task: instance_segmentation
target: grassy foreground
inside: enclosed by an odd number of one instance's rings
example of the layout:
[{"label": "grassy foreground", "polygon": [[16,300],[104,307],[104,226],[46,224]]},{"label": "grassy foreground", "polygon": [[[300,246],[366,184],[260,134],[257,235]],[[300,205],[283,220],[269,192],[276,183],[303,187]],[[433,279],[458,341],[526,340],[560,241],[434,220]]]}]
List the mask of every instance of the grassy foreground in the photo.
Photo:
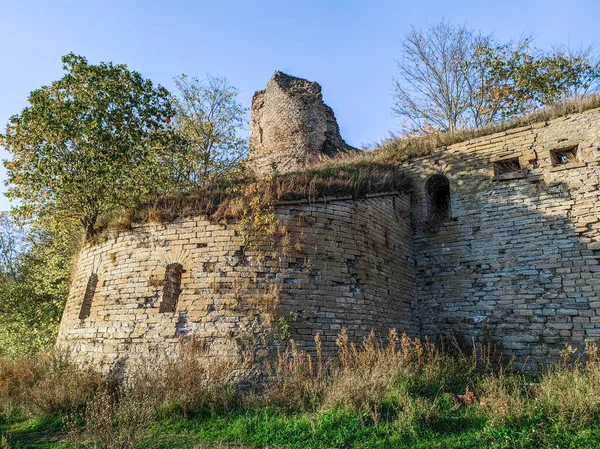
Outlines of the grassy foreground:
[{"label": "grassy foreground", "polygon": [[182,357],[158,372],[143,367],[133,373],[130,382],[74,367],[58,354],[47,354],[14,361],[0,360],[0,449],[21,448],[404,448],[600,448],[600,360],[597,343],[588,342],[583,356],[576,360],[570,360],[570,350],[565,350],[561,364],[536,376],[521,373],[500,363],[489,346],[466,350],[459,344],[436,346],[427,341],[412,340],[391,332],[384,345],[372,335],[358,348],[348,343],[345,333],[339,336],[337,360],[323,361],[319,351],[312,357],[292,347],[280,357],[260,389],[244,390],[225,379],[226,365],[208,365],[192,345],[185,348]]}]

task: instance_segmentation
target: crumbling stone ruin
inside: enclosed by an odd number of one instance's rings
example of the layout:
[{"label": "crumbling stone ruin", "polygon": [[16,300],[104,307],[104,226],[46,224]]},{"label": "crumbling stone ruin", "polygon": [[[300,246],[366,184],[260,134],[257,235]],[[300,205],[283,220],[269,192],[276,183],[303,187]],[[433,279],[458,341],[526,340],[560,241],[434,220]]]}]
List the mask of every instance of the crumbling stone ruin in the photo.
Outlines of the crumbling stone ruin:
[{"label": "crumbling stone ruin", "polygon": [[[344,327],[352,341],[361,341],[372,329],[382,336],[392,327],[415,338],[459,331],[468,339],[489,337],[502,344],[504,353],[529,369],[556,359],[565,343],[581,348],[585,339],[598,339],[600,330],[600,108],[464,141],[405,163],[403,168],[412,181],[412,192],[387,192],[358,199],[346,198],[276,203],[275,216],[288,228],[287,242],[275,241],[266,233],[253,236],[256,245],[247,248],[232,222],[213,223],[203,216],[182,218],[166,224],[146,223],[112,235],[105,243],[89,244],[81,251],[57,343],[67,348],[76,360],[109,368],[136,357],[176,356],[181,341],[193,336],[205,345],[207,357],[223,358],[250,367],[291,338],[303,349],[314,350],[314,338],[319,333],[325,352],[334,352],[337,335]],[[254,95],[250,158],[259,173],[266,173],[274,163],[283,171],[300,168],[316,155],[345,149],[331,112],[321,101],[319,86],[277,72],[265,90]]]},{"label": "crumbling stone ruin", "polygon": [[339,152],[344,152],[354,149],[345,143],[340,134],[339,128],[332,109],[323,102],[320,84],[287,75],[281,72],[275,72],[265,89],[255,93],[252,100],[252,110],[250,128],[250,141],[249,164],[257,174],[266,174],[274,170],[284,172],[302,169],[320,156],[333,156]]}]

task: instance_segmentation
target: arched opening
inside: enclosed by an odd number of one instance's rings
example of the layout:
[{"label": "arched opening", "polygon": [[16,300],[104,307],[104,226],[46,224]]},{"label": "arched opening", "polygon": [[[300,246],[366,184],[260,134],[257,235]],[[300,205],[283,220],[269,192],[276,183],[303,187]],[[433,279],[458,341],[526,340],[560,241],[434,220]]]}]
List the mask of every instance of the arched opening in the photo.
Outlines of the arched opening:
[{"label": "arched opening", "polygon": [[428,218],[430,223],[440,223],[451,218],[450,195],[450,187],[448,178],[441,174],[437,174],[430,177],[425,184],[425,191],[428,204]]},{"label": "arched opening", "polygon": [[84,319],[89,317],[91,312],[91,308],[96,289],[98,282],[98,276],[96,273],[92,273],[89,278],[84,295],[84,297],[80,311],[79,318]]},{"label": "arched opening", "polygon": [[171,263],[166,268],[163,290],[162,301],[159,309],[159,313],[167,313],[176,311],[178,299],[181,293],[181,283],[182,273],[185,271],[180,263]]}]

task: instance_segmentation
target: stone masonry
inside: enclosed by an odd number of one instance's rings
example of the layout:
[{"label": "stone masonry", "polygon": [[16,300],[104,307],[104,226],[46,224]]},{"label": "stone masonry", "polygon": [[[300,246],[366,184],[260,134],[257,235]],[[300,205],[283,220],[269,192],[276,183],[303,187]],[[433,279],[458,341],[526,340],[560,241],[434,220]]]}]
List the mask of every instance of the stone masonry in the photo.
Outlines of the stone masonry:
[{"label": "stone masonry", "polygon": [[[503,345],[505,353],[534,369],[538,363],[554,361],[565,344],[581,348],[585,339],[599,339],[600,330],[600,108],[582,113],[495,134],[453,145],[434,154],[406,164],[414,183],[412,203],[413,242],[421,334],[433,336],[438,332],[460,331],[469,338],[487,334]],[[432,229],[428,222],[430,207],[426,192],[426,183],[431,176],[442,173],[450,182],[450,217]],[[498,167],[510,167],[509,173],[497,174]]]},{"label": "stone masonry", "polygon": [[274,170],[285,172],[301,169],[320,156],[332,156],[339,152],[344,152],[354,149],[343,141],[332,109],[323,102],[320,84],[291,76],[276,71],[265,89],[255,93],[252,102],[250,130],[250,140],[249,165],[257,174],[266,174]]},{"label": "stone masonry", "polygon": [[[107,371],[137,358],[142,360],[177,356],[180,341],[192,336],[202,343],[208,357],[220,358],[248,368],[274,354],[286,331],[301,348],[312,350],[315,336],[320,333],[325,353],[335,352],[337,334],[345,327],[352,341],[359,342],[372,330],[383,333],[399,325],[415,337],[418,332],[418,319],[415,314],[413,270],[410,254],[409,198],[395,194],[382,194],[357,201],[341,199],[326,203],[295,202],[277,205],[277,217],[289,232],[285,239],[276,242],[266,235],[255,235],[247,246],[238,235],[235,223],[212,223],[201,217],[188,218],[167,224],[142,224],[131,231],[115,234],[103,243],[88,246],[81,252],[58,337],[58,345],[67,349],[78,362],[95,364]],[[169,292],[169,267],[181,266],[180,294],[174,312],[161,312],[165,294]],[[88,299],[92,301],[88,316],[80,314]],[[89,295],[90,278],[95,286],[92,299]]]},{"label": "stone masonry", "polygon": [[[176,357],[180,342],[194,336],[206,349],[207,356],[229,360],[249,368],[266,359],[291,338],[303,349],[314,351],[314,337],[320,333],[326,353],[336,351],[336,336],[345,327],[351,340],[357,343],[373,329],[382,337],[391,327],[415,336],[434,338],[457,331],[477,341],[488,337],[502,345],[504,353],[529,369],[557,359],[564,344],[580,348],[586,339],[600,339],[600,108],[458,143],[404,164],[402,168],[412,180],[411,194],[384,193],[360,199],[342,198],[319,202],[290,202],[276,204],[276,218],[288,232],[278,240],[264,232],[252,235],[244,242],[235,222],[212,223],[203,217],[189,217],[165,224],[147,223],[110,236],[105,242],[86,246],[81,252],[56,344],[67,349],[79,363],[95,363],[107,371],[135,358]],[[259,173],[300,169],[322,154],[329,155],[349,149],[341,138],[332,110],[322,102],[320,85],[277,72],[253,100],[249,163]]]}]

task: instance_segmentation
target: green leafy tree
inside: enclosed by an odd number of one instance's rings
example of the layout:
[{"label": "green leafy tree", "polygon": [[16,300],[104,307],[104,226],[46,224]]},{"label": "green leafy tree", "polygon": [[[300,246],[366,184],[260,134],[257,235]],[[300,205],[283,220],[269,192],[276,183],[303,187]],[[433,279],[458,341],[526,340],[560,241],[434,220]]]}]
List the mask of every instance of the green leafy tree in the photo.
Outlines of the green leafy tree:
[{"label": "green leafy tree", "polygon": [[10,213],[6,212],[0,212],[0,282],[4,283],[16,279],[22,257],[27,251],[31,244],[26,237],[25,231],[21,228]]},{"label": "green leafy tree", "polygon": [[21,218],[50,217],[59,225],[77,221],[84,227],[87,237],[93,236],[99,215],[113,209],[128,206],[163,187],[169,178],[165,170],[164,158],[168,157],[171,134],[168,123],[173,113],[168,92],[125,66],[109,63],[91,64],[82,56],[68,54],[62,58],[65,75],[59,80],[32,92],[29,97],[29,105],[18,115],[11,117],[4,135],[0,136],[0,142],[12,155],[12,159],[4,162],[8,175],[8,197],[21,199],[17,211]]},{"label": "green leafy tree", "polygon": [[596,60],[591,46],[583,49],[557,48],[548,53],[532,47],[529,38],[517,44],[509,43],[479,48],[479,64],[486,78],[484,88],[477,92],[476,98],[481,101],[481,109],[488,122],[497,121],[530,111],[537,108],[554,104],[569,97],[582,96],[597,89],[600,78],[600,61]]},{"label": "green leafy tree", "polygon": [[247,153],[247,139],[240,137],[240,131],[244,128],[246,111],[237,100],[238,90],[225,78],[208,75],[204,79],[182,75],[175,79],[178,94],[172,98],[176,112],[175,117],[175,125],[184,144],[179,151],[172,152],[172,170],[175,175],[175,183],[182,188],[192,188],[205,183],[213,177],[222,175],[237,167],[240,161]]},{"label": "green leafy tree", "polygon": [[36,226],[20,227],[18,222],[8,213],[3,213],[0,217],[0,356],[16,357],[50,348],[54,343],[58,326],[68,291],[71,263],[76,246],[72,244],[74,233],[65,233],[59,234],[40,229]]}]

